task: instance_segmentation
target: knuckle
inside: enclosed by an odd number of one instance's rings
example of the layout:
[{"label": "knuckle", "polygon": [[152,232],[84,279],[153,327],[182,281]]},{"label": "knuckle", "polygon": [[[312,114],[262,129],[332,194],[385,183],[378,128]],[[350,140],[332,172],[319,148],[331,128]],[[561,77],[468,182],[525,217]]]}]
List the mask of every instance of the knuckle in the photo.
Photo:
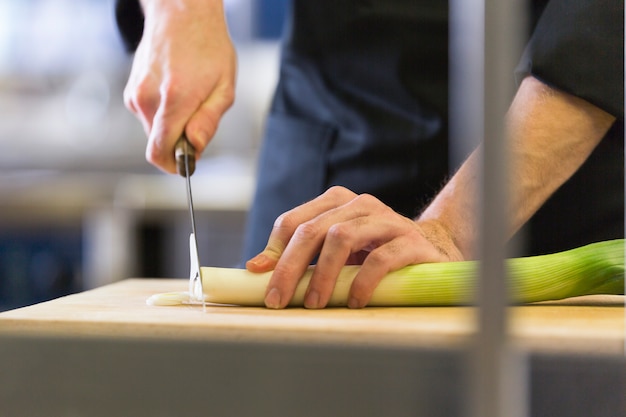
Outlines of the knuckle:
[{"label": "knuckle", "polygon": [[174,74],[170,74],[162,83],[162,89],[164,97],[168,100],[175,100],[179,98],[184,96],[187,92],[183,82],[179,77]]},{"label": "knuckle", "polygon": [[221,96],[224,104],[225,110],[231,107],[235,100],[235,90],[233,85],[230,84],[224,88],[221,93]]},{"label": "knuckle", "polygon": [[381,202],[377,198],[370,194],[365,193],[359,195],[354,199],[354,203],[362,207],[374,210],[374,209],[379,210],[382,206]]},{"label": "knuckle", "polygon": [[277,217],[274,223],[273,228],[278,231],[285,231],[283,230],[289,231],[295,229],[297,225],[293,215],[290,210],[282,214]]},{"label": "knuckle", "polygon": [[279,259],[281,255],[284,250],[285,246],[282,242],[271,242],[266,245],[266,246],[264,250],[265,253],[269,256],[274,259]]},{"label": "knuckle", "polygon": [[294,235],[299,240],[306,241],[310,241],[315,239],[319,235],[320,231],[319,227],[313,222],[306,222],[297,226]]},{"label": "knuckle", "polygon": [[146,151],[145,156],[148,161],[154,165],[161,167],[163,167],[170,162],[170,156],[173,160],[173,152],[171,155],[162,145],[162,135],[156,135],[150,139]]},{"label": "knuckle", "polygon": [[327,234],[327,238],[335,242],[346,242],[350,240],[352,236],[352,231],[350,227],[344,223],[337,223],[329,227]]},{"label": "knuckle", "polygon": [[338,199],[343,198],[351,193],[348,189],[342,186],[338,186],[337,185],[330,187],[324,194],[333,199]]},{"label": "knuckle", "polygon": [[370,194],[365,193],[361,194],[356,197],[355,198],[356,201],[362,201],[360,202],[370,203],[374,197]]},{"label": "knuckle", "polygon": [[130,86],[126,86],[126,87],[123,91],[123,101],[126,108],[132,111],[134,111],[133,106],[133,96],[132,92],[129,87]]},{"label": "knuckle", "polygon": [[291,283],[300,279],[301,273],[299,269],[295,265],[287,263],[279,263],[274,270],[272,277],[273,283],[282,285],[286,286],[293,284]]},{"label": "knuckle", "polygon": [[159,95],[157,89],[153,88],[152,84],[146,81],[143,81],[136,87],[132,93],[129,93],[129,100],[135,103],[139,108],[143,110],[156,107],[159,100]]},{"label": "knuckle", "polygon": [[369,253],[367,257],[367,263],[373,267],[378,269],[389,265],[395,255],[397,251],[392,250],[390,242],[389,244],[377,248]]},{"label": "knuckle", "polygon": [[145,157],[147,161],[154,165],[161,165],[163,162],[163,158],[162,153],[160,153],[158,149],[153,147],[147,147],[146,150]]}]

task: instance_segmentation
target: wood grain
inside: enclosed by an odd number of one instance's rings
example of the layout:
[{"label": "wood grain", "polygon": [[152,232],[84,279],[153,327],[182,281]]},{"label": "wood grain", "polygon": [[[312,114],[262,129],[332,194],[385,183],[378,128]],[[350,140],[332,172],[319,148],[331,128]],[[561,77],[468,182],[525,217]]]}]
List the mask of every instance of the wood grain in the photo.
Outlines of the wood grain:
[{"label": "wood grain", "polygon": [[[146,301],[149,296],[163,292],[186,291],[188,280],[172,279],[129,279],[103,287],[28,307],[0,313],[0,333],[42,336],[69,336],[89,337],[248,341],[274,343],[327,343],[372,346],[388,346],[455,347],[468,343],[475,332],[475,307],[461,307],[366,308],[361,310],[334,308],[322,310],[308,310],[296,307],[278,311],[262,308],[209,305],[204,309],[200,306],[147,306]],[[545,352],[574,353],[623,354],[625,330],[624,296],[588,296],[553,302],[511,307],[509,316],[513,343],[523,349]]]}]

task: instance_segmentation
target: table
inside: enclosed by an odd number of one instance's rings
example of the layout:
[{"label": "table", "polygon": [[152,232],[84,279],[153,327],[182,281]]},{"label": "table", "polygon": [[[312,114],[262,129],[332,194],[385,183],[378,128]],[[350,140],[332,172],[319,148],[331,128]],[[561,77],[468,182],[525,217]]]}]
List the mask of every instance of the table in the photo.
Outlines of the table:
[{"label": "table", "polygon": [[[144,301],[155,293],[186,290],[186,279],[129,279],[99,288],[0,314],[0,388],[8,387],[13,396],[0,394],[0,402],[19,416],[42,411],[75,409],[93,415],[121,414],[150,415],[192,414],[205,405],[217,415],[273,414],[278,415],[385,415],[387,404],[393,404],[393,415],[462,415],[466,405],[464,395],[468,384],[467,351],[475,331],[473,307],[386,308],[305,310],[297,307],[279,311],[238,306],[150,306]],[[624,358],[624,296],[592,296],[547,303],[510,307],[512,341],[529,363],[529,392],[532,415],[555,415],[555,407],[565,415],[617,415],[626,409],[626,362]],[[19,392],[38,393],[39,402],[17,400]],[[130,391],[144,395],[145,402],[129,395]],[[60,382],[53,373],[64,377]]]}]

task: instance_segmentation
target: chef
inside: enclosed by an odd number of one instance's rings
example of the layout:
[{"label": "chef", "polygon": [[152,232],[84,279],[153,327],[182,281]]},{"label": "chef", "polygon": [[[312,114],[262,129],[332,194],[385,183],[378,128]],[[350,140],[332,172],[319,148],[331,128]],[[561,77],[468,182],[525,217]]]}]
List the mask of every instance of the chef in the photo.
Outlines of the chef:
[{"label": "chef", "polygon": [[[507,122],[511,137],[511,193],[509,234],[513,235],[543,204],[549,214],[559,188],[573,196],[580,190],[571,189],[578,179],[583,186],[595,187],[597,192],[571,199],[569,206],[555,206],[554,219],[560,214],[572,230],[589,228],[592,232],[573,234],[558,230],[574,242],[576,236],[593,240],[622,237],[624,232],[619,220],[623,215],[622,177],[623,165],[608,157],[592,169],[588,164],[602,152],[618,152],[623,141],[623,50],[623,2],[612,0],[571,2],[558,0],[548,4],[531,39],[519,69],[522,80],[508,113]],[[351,287],[348,304],[352,309],[365,306],[378,282],[388,272],[410,264],[471,259],[475,257],[477,231],[474,225],[477,189],[476,176],[479,154],[477,150],[466,162],[419,217],[413,220],[396,213],[379,200],[369,195],[359,195],[343,187],[334,187],[319,197],[280,216],[276,222],[265,250],[247,263],[248,269],[259,272],[274,269],[273,275],[267,289],[265,303],[270,308],[284,308],[290,299],[302,271],[315,256],[319,258],[305,296],[305,307],[323,308],[330,297],[338,271],[347,261],[363,264]],[[589,212],[578,207],[597,195],[601,200],[598,210],[612,209],[615,221],[600,234],[601,224],[593,224]],[[542,234],[555,233],[551,223],[546,223]]]},{"label": "chef", "polygon": [[[362,277],[354,289],[352,307],[363,306],[383,273],[409,263],[471,258],[475,233],[468,225],[474,157],[469,160],[416,221],[412,221],[447,176],[447,3],[440,1],[293,1],[283,44],[280,77],[269,116],[259,162],[258,185],[250,215],[244,256],[248,258],[263,250],[271,233],[267,249],[247,263],[250,270],[276,269],[266,300],[269,307],[286,306],[297,277],[293,273],[319,255],[319,281],[310,288],[307,307],[324,307],[338,266],[349,259],[364,262]],[[547,4],[519,67],[520,87],[508,114],[520,155],[539,155],[516,164],[516,207],[511,235],[528,220],[529,254],[561,250],[593,241],[623,236],[623,3],[615,0],[565,2],[554,0]],[[228,34],[221,1],[184,0],[175,4],[162,0],[142,0],[142,8],[132,2],[118,2],[118,23],[130,46],[137,48],[125,95],[126,106],[141,120],[148,136],[147,159],[164,170],[174,172],[173,145],[183,130],[200,153],[206,147],[234,96],[235,53]],[[342,225],[352,222],[363,227],[345,232]],[[543,2],[535,2],[536,10],[542,10]]]}]

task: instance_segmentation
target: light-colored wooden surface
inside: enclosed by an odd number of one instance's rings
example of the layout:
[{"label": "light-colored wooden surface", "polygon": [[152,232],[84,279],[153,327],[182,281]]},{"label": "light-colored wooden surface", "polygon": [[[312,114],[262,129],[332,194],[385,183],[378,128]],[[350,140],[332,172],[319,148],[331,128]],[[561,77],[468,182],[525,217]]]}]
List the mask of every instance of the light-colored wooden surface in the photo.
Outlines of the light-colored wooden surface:
[{"label": "light-colored wooden surface", "polygon": [[[377,346],[396,346],[455,347],[468,342],[475,331],[474,319],[475,309],[471,307],[370,308],[355,311],[344,308],[313,310],[294,308],[278,311],[259,308],[228,306],[207,306],[205,310],[200,306],[148,306],[145,299],[156,293],[187,290],[187,281],[178,279],[130,279],[96,289],[23,308],[0,313],[0,334],[22,334],[34,336],[61,336],[209,340],[248,341],[278,343],[332,343]],[[622,354],[624,350],[625,320],[623,296],[590,296],[556,302],[513,307],[510,312],[512,339],[516,345],[532,351],[570,353]]]}]

